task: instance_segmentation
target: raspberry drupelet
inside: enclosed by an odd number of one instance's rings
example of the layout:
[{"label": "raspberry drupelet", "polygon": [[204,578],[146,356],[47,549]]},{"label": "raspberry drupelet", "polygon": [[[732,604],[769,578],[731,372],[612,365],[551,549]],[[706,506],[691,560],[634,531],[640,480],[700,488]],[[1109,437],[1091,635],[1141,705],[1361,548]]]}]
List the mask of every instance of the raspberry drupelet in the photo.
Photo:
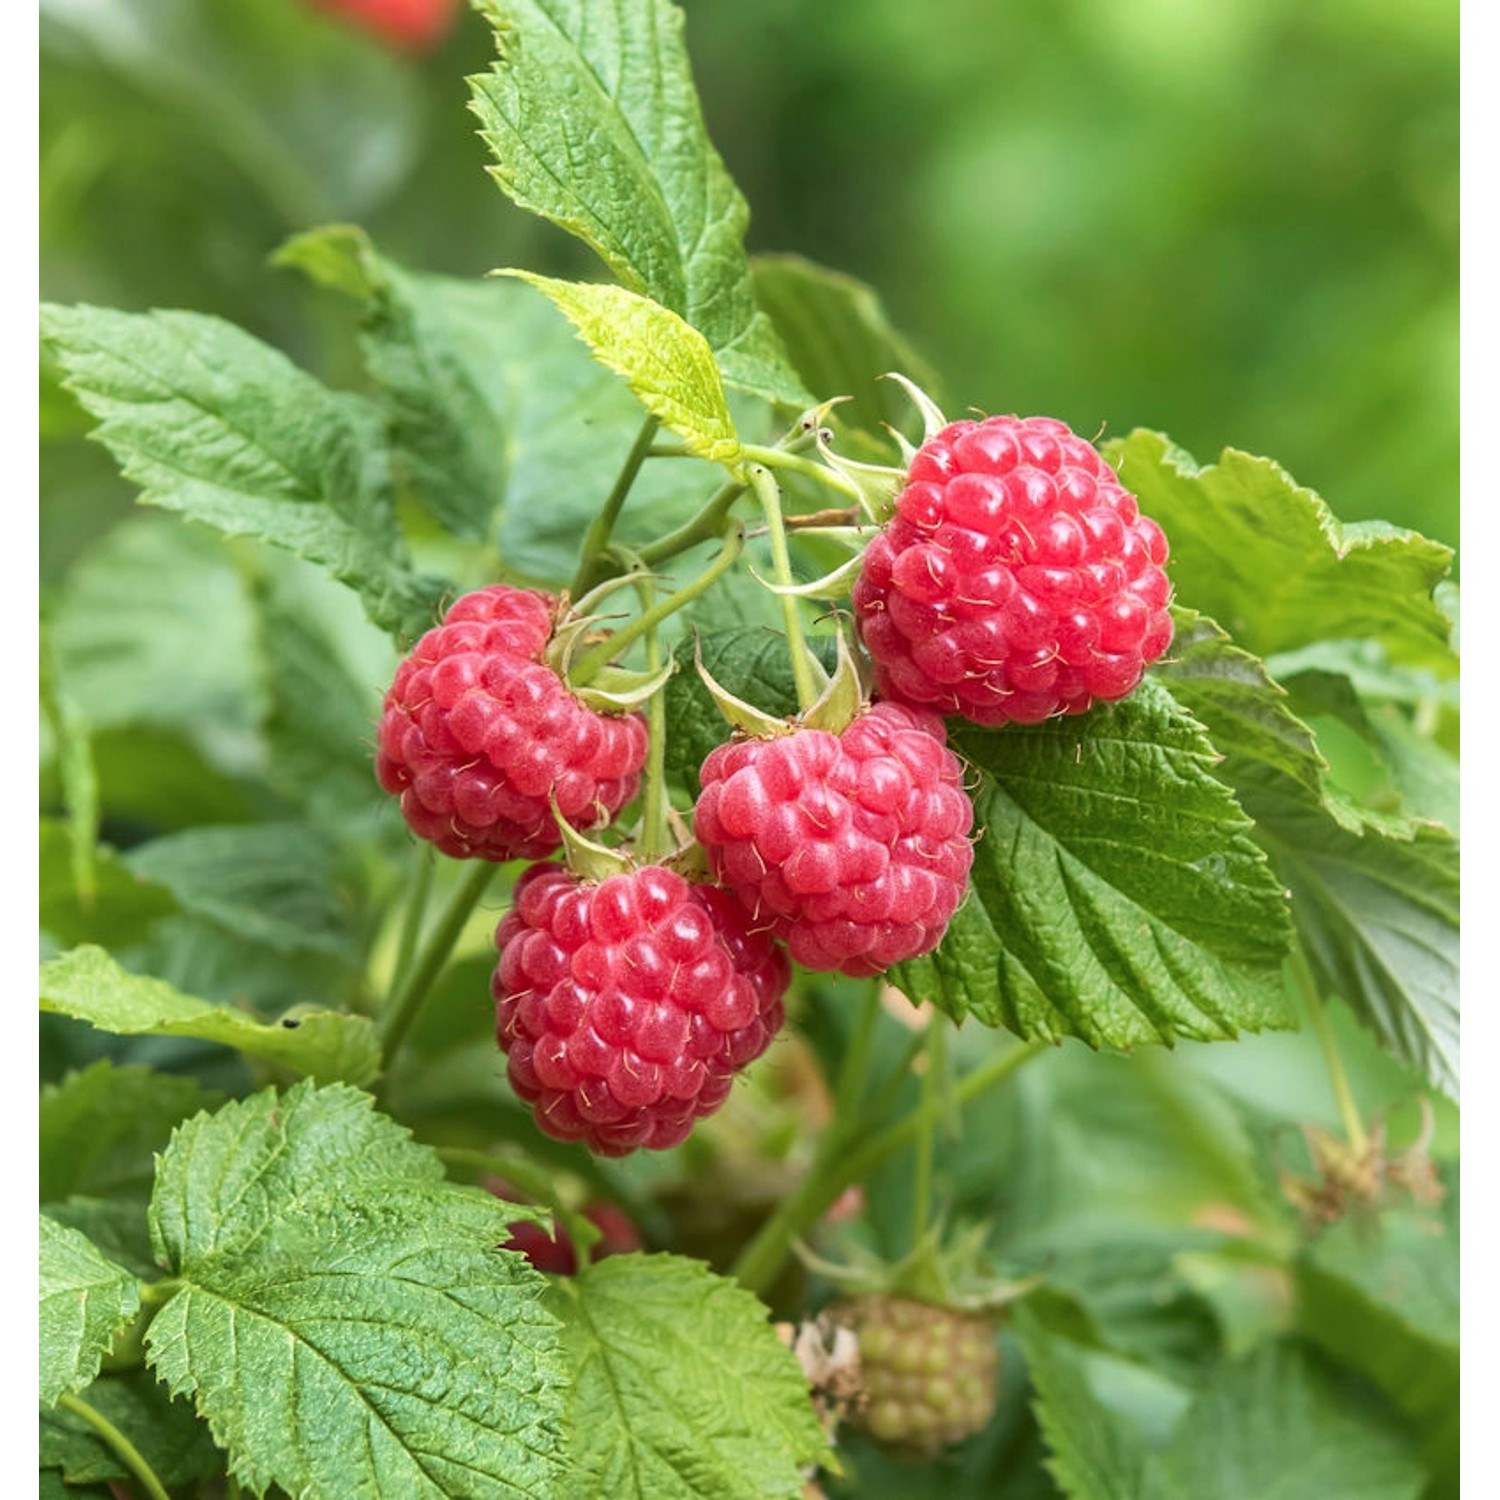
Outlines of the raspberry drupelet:
[{"label": "raspberry drupelet", "polygon": [[852,597],[862,638],[874,664],[876,685],[883,696],[982,724],[1033,723],[1127,696],[1140,682],[1145,666],[1162,655],[1172,640],[1166,539],[1094,447],[1053,418],[1004,416],[950,423],[922,446],[912,461],[892,519],[868,547]]},{"label": "raspberry drupelet", "polygon": [[557,849],[561,840],[550,802],[581,832],[605,824],[635,796],[648,745],[641,715],[599,713],[578,699],[544,658],[559,606],[552,595],[495,584],[460,597],[401,663],[386,697],[379,729],[376,771],[381,786],[400,799],[402,813],[413,832],[453,858],[537,859]]},{"label": "raspberry drupelet", "polygon": [[595,883],[582,880],[560,864],[533,865],[519,878],[512,907],[495,934],[501,957],[493,979],[499,1044],[507,1054],[510,1084],[532,1107],[539,1129],[557,1139],[580,1140],[603,1156],[671,1147],[685,1139],[695,1121],[724,1103],[736,1072],[763,1053],[784,1020],[782,999],[791,973],[782,947],[752,925],[724,891],[690,882],[672,870],[651,864]]}]

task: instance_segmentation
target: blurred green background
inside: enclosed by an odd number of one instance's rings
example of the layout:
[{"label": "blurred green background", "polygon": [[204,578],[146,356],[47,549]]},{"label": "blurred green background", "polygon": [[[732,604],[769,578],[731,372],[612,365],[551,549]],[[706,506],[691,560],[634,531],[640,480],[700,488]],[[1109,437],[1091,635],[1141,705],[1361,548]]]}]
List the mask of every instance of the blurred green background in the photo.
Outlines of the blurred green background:
[{"label": "blurred green background", "polygon": [[[1458,5],[1446,0],[881,0],[688,0],[688,37],[711,133],[752,205],[751,249],[794,250],[864,278],[939,372],[949,410],[1051,412],[1089,434],[1159,427],[1207,463],[1227,444],[1275,457],[1347,520],[1380,517],[1458,543]],[[594,277],[598,266],[557,231],[518,212],[487,179],[462,78],[487,66],[492,44],[480,18],[460,8],[446,41],[422,57],[403,55],[296,0],[41,0],[41,252],[43,296],[131,307],[185,306],[234,318],[332,379],[353,379],[341,309],[265,259],[288,233],[333,220],[363,221],[388,253],[421,268],[476,274],[505,263]],[[44,381],[44,579],[130,503],[130,491],[80,438],[82,417]]]}]

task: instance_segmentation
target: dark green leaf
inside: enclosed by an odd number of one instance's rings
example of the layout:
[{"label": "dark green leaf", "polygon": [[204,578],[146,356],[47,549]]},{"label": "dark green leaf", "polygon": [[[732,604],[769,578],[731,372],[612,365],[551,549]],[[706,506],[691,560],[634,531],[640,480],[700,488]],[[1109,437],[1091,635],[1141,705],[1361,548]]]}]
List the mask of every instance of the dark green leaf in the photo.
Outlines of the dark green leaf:
[{"label": "dark green leaf", "polygon": [[1200,725],[1150,680],[1128,700],[1099,708],[1087,716],[998,732],[964,728],[953,736],[954,747],[979,774],[975,803],[978,840],[969,896],[935,953],[899,967],[893,976],[909,996],[932,999],[955,1017],[968,1013],[1028,1037],[1080,1036],[1094,1046],[1125,1047],[1184,1036],[1210,1040],[1287,1023],[1279,966],[1287,950],[1288,926],[1283,891],[1248,835],[1249,822],[1214,773],[1218,758]]},{"label": "dark green leaf", "polygon": [[168,889],[134,872],[109,847],[101,847],[95,854],[93,889],[89,900],[82,899],[75,877],[74,830],[57,820],[43,819],[39,830],[39,919],[41,928],[63,946],[90,940],[111,948],[126,947],[142,938],[158,920],[178,909]]},{"label": "dark green leaf", "polygon": [[808,396],[790,366],[771,322],[756,304],[743,244],[749,210],[706,134],[682,36],[683,14],[667,0],[612,0],[606,5],[585,5],[576,0],[480,0],[480,10],[496,31],[498,59],[489,72],[469,80],[481,133],[496,158],[491,174],[518,205],[553,221],[588,243],[627,287],[681,315],[707,338],[727,382],[770,399],[807,405]]},{"label": "dark green leaf", "polygon": [[1256,823],[1255,834],[1293,895],[1293,918],[1321,989],[1343,997],[1388,1049],[1456,1097],[1458,1025],[1458,846],[1450,834],[1435,825],[1368,815],[1323,785],[1323,762],[1310,732],[1286,708],[1284,694],[1253,658],[1231,646],[1211,621],[1184,622],[1171,662],[1160,669],[1175,694],[1204,721],[1227,756],[1221,770]]},{"label": "dark green leaf", "polygon": [[42,1406],[52,1407],[63,1393],[81,1390],[95,1378],[102,1358],[116,1333],[135,1315],[140,1303],[134,1275],[107,1259],[82,1233],[39,1215],[39,1279],[40,1399]]},{"label": "dark green leaf", "polygon": [[282,1097],[269,1090],[180,1127],[162,1161],[151,1209],[153,1240],[183,1285],[150,1324],[147,1359],[174,1394],[191,1392],[239,1477],[259,1491],[271,1483],[314,1500],[362,1496],[441,1500],[458,1493],[480,1500],[559,1493],[563,1370],[555,1323],[541,1306],[542,1279],[520,1256],[495,1250],[516,1212],[484,1192],[446,1185],[439,1161],[355,1090],[300,1085]]},{"label": "dark green leaf", "polygon": [[[185,1485],[223,1471],[223,1461],[205,1425],[197,1419],[189,1401],[173,1400],[163,1387],[147,1374],[102,1377],[82,1393],[83,1399],[129,1439],[166,1486]],[[43,1469],[58,1469],[69,1486],[134,1477],[115,1451],[81,1418],[67,1410],[57,1409],[40,1414],[39,1459]]]},{"label": "dark green leaf", "polygon": [[101,422],[94,435],[113,453],[126,476],[141,487],[143,502],[183,512],[230,535],[254,535],[323,565],[358,591],[374,621],[393,632],[416,634],[429,622],[443,585],[413,574],[389,494],[386,453],[377,413],[359,398],[327,389],[276,351],[226,322],[194,313],[169,311],[134,314],[87,307],[45,309],[42,326],[82,404]]},{"label": "dark green leaf", "polygon": [[802,1495],[801,1465],[818,1463],[829,1452],[809,1399],[808,1386],[794,1359],[769,1326],[765,1307],[745,1291],[696,1262],[669,1256],[622,1255],[608,1258],[554,1284],[549,1303],[562,1319],[573,1378],[569,1408],[572,1473],[582,1493],[632,1500],[687,1500],[706,1495],[741,1500]]},{"label": "dark green leaf", "polygon": [[306,824],[264,822],[252,825],[191,829],[154,840],[129,853],[125,861],[137,874],[169,889],[186,912],[222,926],[235,935],[283,952],[310,950],[351,958],[356,954],[346,894],[341,897],[334,849],[327,838]]},{"label": "dark green leaf", "polygon": [[1345,1221],[1328,1230],[1297,1265],[1297,1328],[1343,1363],[1370,1379],[1412,1424],[1434,1482],[1430,1497],[1457,1495],[1459,1444],[1459,1258],[1457,1197],[1450,1182],[1450,1197],[1442,1217],[1409,1209],[1387,1210],[1376,1226]]},{"label": "dark green leaf", "polygon": [[105,1059],[42,1089],[39,1114],[40,1162],[39,1199],[45,1204],[77,1194],[100,1196],[148,1191],[154,1175],[154,1154],[165,1147],[172,1128],[189,1115],[218,1102],[218,1096],[201,1088],[194,1079],[173,1076],[140,1066],[118,1066]]},{"label": "dark green leaf", "polygon": [[379,1047],[373,1024],[365,1017],[316,1010],[296,1018],[294,1023],[263,1024],[244,1013],[185,995],[160,979],[129,973],[101,949],[87,944],[42,965],[40,976],[41,1009],[77,1018],[113,1034],[193,1037],[223,1044],[317,1078],[367,1082],[379,1071]]},{"label": "dark green leaf", "polygon": [[769,315],[805,385],[822,400],[844,395],[853,398],[836,409],[835,416],[884,441],[886,424],[904,431],[911,427],[914,414],[911,402],[895,383],[879,378],[891,372],[903,373],[938,399],[937,376],[888,320],[877,293],[863,282],[795,255],[760,255],[751,259],[756,298]]},{"label": "dark green leaf", "polygon": [[1426,1477],[1409,1444],[1377,1404],[1363,1401],[1344,1387],[1335,1371],[1295,1344],[1269,1343],[1243,1362],[1225,1367],[1184,1416],[1169,1446],[1154,1458],[1143,1494],[1167,1500],[1199,1500],[1208,1496],[1275,1496],[1279,1500],[1416,1500]]},{"label": "dark green leaf", "polygon": [[1457,674],[1457,660],[1449,648],[1449,621],[1432,597],[1452,558],[1449,549],[1416,534],[1374,522],[1341,525],[1317,494],[1299,487],[1275,462],[1226,448],[1217,464],[1203,468],[1161,434],[1140,430],[1105,450],[1126,486],[1138,496],[1142,510],[1161,525],[1171,542],[1170,571],[1179,601],[1216,619],[1243,646],[1261,656],[1345,637],[1381,641],[1395,660],[1421,663],[1451,676]]}]

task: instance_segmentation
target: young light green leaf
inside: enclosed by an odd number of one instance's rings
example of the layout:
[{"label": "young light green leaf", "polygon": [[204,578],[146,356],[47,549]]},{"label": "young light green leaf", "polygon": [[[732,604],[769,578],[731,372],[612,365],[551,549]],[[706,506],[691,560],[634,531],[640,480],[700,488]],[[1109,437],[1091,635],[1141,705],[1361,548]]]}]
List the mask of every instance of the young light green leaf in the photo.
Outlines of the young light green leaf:
[{"label": "young light green leaf", "polygon": [[154,1153],[165,1147],[172,1128],[191,1114],[218,1102],[218,1095],[201,1087],[193,1078],[180,1077],[139,1066],[121,1066],[105,1058],[42,1089],[39,1110],[39,1198],[45,1204],[80,1194],[103,1196],[148,1190],[154,1176]]},{"label": "young light green leaf", "polygon": [[572,1380],[568,1411],[571,1470],[580,1493],[630,1500],[688,1500],[709,1494],[729,1500],[802,1495],[801,1465],[826,1461],[828,1444],[812,1410],[805,1376],[770,1327],[764,1306],[734,1283],[712,1274],[700,1263],[665,1255],[621,1255],[605,1259],[553,1285],[548,1301],[562,1321]]},{"label": "young light green leaf", "polygon": [[81,1232],[58,1224],[44,1214],[39,1216],[39,1269],[40,1403],[49,1408],[65,1393],[80,1390],[92,1381],[115,1334],[134,1316],[140,1304],[136,1281],[129,1272],[109,1261]]},{"label": "young light green leaf", "polygon": [[1349,1393],[1339,1374],[1297,1343],[1266,1343],[1245,1361],[1224,1367],[1184,1415],[1168,1447],[1150,1462],[1144,1494],[1167,1500],[1200,1500],[1207,1496],[1276,1496],[1278,1500],[1417,1500],[1427,1478],[1407,1439],[1395,1428],[1378,1404],[1364,1403]]},{"label": "young light green leaf", "polygon": [[127,972],[99,947],[85,944],[42,965],[40,973],[41,1010],[67,1015],[118,1035],[187,1036],[219,1043],[321,1080],[342,1079],[362,1084],[374,1078],[379,1070],[379,1042],[369,1018],[317,1010],[278,1023],[265,1024],[243,1013],[186,995],[159,979]]},{"label": "young light green leaf", "polygon": [[[113,1376],[97,1380],[83,1392],[83,1398],[135,1446],[165,1486],[187,1485],[223,1472],[223,1458],[214,1445],[206,1425],[197,1419],[189,1402],[172,1399],[162,1385],[143,1371],[129,1377]],[[63,1408],[40,1413],[39,1462],[42,1469],[58,1469],[68,1486],[131,1480],[133,1476],[114,1450],[82,1418]]]},{"label": "young light green leaf", "polygon": [[683,439],[690,452],[713,462],[732,467],[740,458],[740,447],[713,355],[703,335],[673,312],[648,298],[616,286],[562,281],[518,269],[496,273],[513,276],[539,289],[567,316],[599,362],[621,375],[648,411]]},{"label": "young light green leaf", "polygon": [[184,911],[212,922],[238,936],[282,952],[315,951],[351,958],[356,954],[347,899],[341,900],[335,852],[329,839],[305,823],[266,823],[190,829],[142,844],[125,857],[130,870],[170,891]]},{"label": "young light green leaf", "polygon": [[907,431],[916,412],[896,383],[880,378],[892,371],[902,372],[928,391],[937,391],[937,375],[889,321],[876,291],[865,283],[796,255],[760,255],[751,258],[756,298],[769,315],[806,387],[824,397],[847,396],[852,399],[836,408],[838,418],[889,444],[885,426]]},{"label": "young light green leaf", "polygon": [[1290,935],[1284,892],[1248,835],[1249,822],[1214,772],[1218,758],[1201,725],[1149,680],[1129,700],[1101,707],[1086,717],[997,732],[966,729],[954,734],[954,747],[980,774],[974,801],[979,837],[968,899],[934,953],[898,967],[892,978],[907,994],[1031,1037],[1079,1036],[1093,1046],[1125,1047],[1185,1037],[1209,1040],[1288,1023],[1280,974]]},{"label": "young light green leaf", "polygon": [[1243,646],[1261,657],[1331,639],[1368,638],[1381,641],[1394,659],[1426,665],[1449,676],[1457,674],[1457,659],[1449,647],[1450,622],[1432,597],[1452,558],[1448,548],[1415,534],[1375,522],[1342,525],[1316,494],[1298,486],[1275,462],[1226,448],[1217,464],[1203,468],[1161,434],[1141,430],[1105,450],[1124,484],[1139,497],[1141,509],[1160,524],[1172,542],[1170,570],[1179,601],[1214,618]]},{"label": "young light green leaf", "polygon": [[437,1156],[373,1109],[371,1098],[341,1085],[319,1091],[304,1083],[280,1097],[269,1090],[182,1125],[161,1163],[151,1209],[153,1241],[182,1285],[150,1324],[147,1359],[174,1394],[191,1393],[239,1477],[258,1491],[272,1484],[312,1500],[535,1497],[559,1492],[563,1366],[555,1322],[542,1306],[543,1279],[518,1255],[496,1250],[516,1212],[484,1192],[447,1185]]},{"label": "young light green leaf", "polygon": [[769,399],[804,406],[812,401],[790,366],[771,321],[756,304],[743,244],[749,210],[706,134],[682,36],[683,12],[666,0],[611,0],[601,5],[569,0],[479,0],[479,8],[495,30],[498,56],[490,72],[471,79],[472,107],[497,163],[489,170],[503,189],[518,205],[552,221],[589,243],[625,286],[676,312],[705,336],[726,382]]},{"label": "young light green leaf", "polygon": [[254,535],[321,564],[358,591],[372,619],[391,631],[415,634],[430,622],[443,584],[415,576],[394,514],[378,412],[357,397],[330,390],[268,346],[221,319],[174,310],[137,314],[87,307],[48,307],[43,311],[43,331],[66,373],[66,384],[100,423],[95,433],[142,491],[142,502],[185,513],[229,535]]},{"label": "young light green leaf", "polygon": [[1285,695],[1254,659],[1234,648],[1210,621],[1184,619],[1171,661],[1157,669],[1173,693],[1201,719],[1227,754],[1220,771],[1255,822],[1255,837],[1292,893],[1296,927],[1321,989],[1344,998],[1387,1049],[1455,1098],[1458,1085],[1458,845],[1444,829],[1412,820],[1377,818],[1330,791],[1323,783],[1323,764],[1310,731],[1285,707]]},{"label": "young light green leaf", "polygon": [[1149,1492],[1143,1488],[1144,1450],[1137,1436],[1102,1406],[1090,1388],[1079,1352],[1071,1344],[1050,1334],[1031,1312],[1020,1308],[1014,1319],[1035,1393],[1034,1410],[1050,1451],[1047,1466],[1068,1500],[1149,1500]]}]

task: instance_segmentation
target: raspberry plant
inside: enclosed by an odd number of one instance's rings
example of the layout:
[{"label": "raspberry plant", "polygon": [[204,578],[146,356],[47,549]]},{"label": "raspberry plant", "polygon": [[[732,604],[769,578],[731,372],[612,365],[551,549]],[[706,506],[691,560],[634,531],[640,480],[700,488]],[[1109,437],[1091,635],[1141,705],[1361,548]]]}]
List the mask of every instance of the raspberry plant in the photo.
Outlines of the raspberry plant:
[{"label": "raspberry plant", "polygon": [[[400,266],[353,224],[306,227],[274,259],[359,324],[341,381],[317,377],[247,330],[197,311],[46,307],[48,365],[145,506],[77,558],[43,622],[40,1387],[42,1494],[474,1497],[944,1495],[1437,1497],[1456,1493],[1457,661],[1448,550],[1392,526],[1343,523],[1271,460],[1231,449],[1206,466],[1147,429],[1092,444],[1052,416],[946,416],[868,288],[799,258],[746,256],[747,206],[705,132],[677,9],[666,0],[477,0],[496,50],[469,95],[499,188],[594,251],[612,280],[564,279],[525,267],[470,282]],[[406,48],[432,44],[448,7],[332,5]],[[985,1253],[965,1293],[894,1270],[946,1245]],[[852,1301],[823,1251],[886,1268]]]}]

